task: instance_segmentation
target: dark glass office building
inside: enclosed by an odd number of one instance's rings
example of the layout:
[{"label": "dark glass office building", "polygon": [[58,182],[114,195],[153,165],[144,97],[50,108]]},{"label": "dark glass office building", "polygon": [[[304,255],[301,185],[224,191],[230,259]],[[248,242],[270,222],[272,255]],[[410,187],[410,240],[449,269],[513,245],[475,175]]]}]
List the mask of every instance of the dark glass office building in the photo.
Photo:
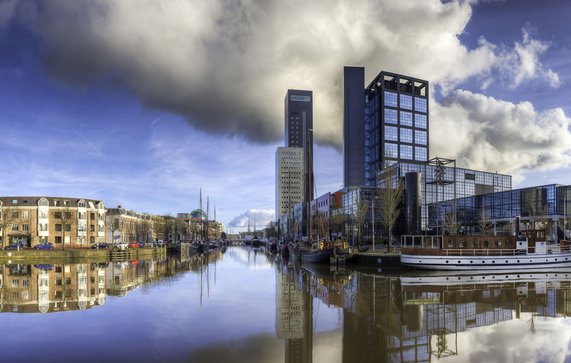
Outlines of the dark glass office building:
[{"label": "dark glass office building", "polygon": [[364,122],[364,102],[365,98],[364,81],[364,67],[344,67],[344,186],[359,186],[364,185],[365,169],[365,158],[364,147],[365,143]]},{"label": "dark glass office building", "polygon": [[304,90],[293,90],[291,89],[287,91],[284,102],[285,112],[285,147],[300,147],[304,148],[304,157],[305,181],[311,180],[311,186],[306,181],[304,202],[310,202],[313,198],[313,163],[313,100],[312,91]]},{"label": "dark glass office building", "polygon": [[376,185],[377,173],[387,165],[391,165],[396,162],[417,163],[422,164],[428,161],[429,150],[428,133],[429,135],[428,81],[423,80],[388,72],[382,70],[365,90],[365,106],[364,125],[365,137],[364,154],[365,181],[366,185]]}]

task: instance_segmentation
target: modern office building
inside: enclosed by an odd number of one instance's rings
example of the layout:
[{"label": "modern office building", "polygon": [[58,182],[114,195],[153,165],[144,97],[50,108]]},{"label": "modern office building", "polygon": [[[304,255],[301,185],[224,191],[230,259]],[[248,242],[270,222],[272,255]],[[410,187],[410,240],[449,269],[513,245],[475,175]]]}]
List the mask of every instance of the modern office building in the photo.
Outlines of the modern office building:
[{"label": "modern office building", "polygon": [[364,103],[365,99],[364,80],[364,67],[344,67],[344,127],[343,131],[344,143],[344,186],[357,186],[364,185],[365,179],[365,112]]},{"label": "modern office building", "polygon": [[[285,113],[284,121],[285,131],[285,147],[299,147],[303,148],[304,176],[305,180],[313,181],[313,100],[312,91],[302,90],[288,90],[284,101]],[[304,201],[309,203],[313,198],[313,188],[309,185],[313,183],[307,183],[304,187]]]},{"label": "modern office building", "polygon": [[53,243],[55,248],[78,247],[87,247],[92,243],[105,241],[105,220],[106,210],[102,201],[97,200],[62,197],[20,196],[0,197],[0,211],[2,223],[5,227],[0,232],[0,240],[3,247],[15,242],[20,242],[27,246],[32,247],[43,242]]},{"label": "modern office building", "polygon": [[430,226],[442,225],[446,215],[456,210],[457,219],[460,230],[467,233],[481,233],[509,235],[516,233],[516,228],[525,229],[541,229],[546,231],[547,240],[556,241],[562,238],[571,238],[571,221],[569,217],[571,213],[571,186],[552,184],[548,185],[537,186],[471,196],[428,205],[429,222]]},{"label": "modern office building", "polygon": [[364,67],[345,67],[344,74],[344,178],[345,186],[376,185],[377,173],[385,167],[396,162],[423,163],[428,162],[429,152],[428,134],[429,130],[429,111],[428,104],[429,92],[428,81],[385,71],[380,72],[363,91]]},{"label": "modern office building", "polygon": [[291,217],[295,205],[304,201],[305,186],[304,171],[304,149],[301,147],[279,147],[276,151],[276,160],[275,164],[276,168],[276,209],[276,221],[285,216]]},{"label": "modern office building", "polygon": [[382,71],[373,80],[365,90],[365,181],[367,185],[376,185],[377,172],[387,166],[398,162],[417,163],[422,164],[428,161],[429,150],[428,135],[429,128],[428,105],[428,81],[418,79],[393,73]]}]

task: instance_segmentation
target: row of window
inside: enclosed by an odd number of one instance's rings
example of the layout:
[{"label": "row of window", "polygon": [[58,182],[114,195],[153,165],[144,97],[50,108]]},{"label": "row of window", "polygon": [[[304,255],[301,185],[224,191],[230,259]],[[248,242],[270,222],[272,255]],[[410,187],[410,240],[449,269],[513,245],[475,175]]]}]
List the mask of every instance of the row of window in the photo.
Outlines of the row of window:
[{"label": "row of window", "polygon": [[[404,109],[413,110],[413,97],[409,95],[402,94],[398,94],[393,92],[388,91],[384,91],[384,106],[394,107],[398,107]],[[426,98],[418,97],[414,97],[414,110],[420,112],[427,113],[427,102]]]},{"label": "row of window", "polygon": [[395,109],[386,108],[384,111],[384,123],[404,126],[413,127],[414,123],[414,127],[422,129],[427,129],[427,117],[425,114],[415,113],[404,111],[399,111]]},{"label": "row of window", "polygon": [[392,126],[384,126],[384,139],[387,141],[397,141],[410,143],[414,143],[420,145],[427,145],[427,132],[420,130],[414,130],[414,141],[413,138],[413,129],[401,128],[399,136],[399,128]]},{"label": "row of window", "polygon": [[[428,160],[427,148],[418,146],[406,145],[400,145],[392,143],[385,143],[385,157],[387,158],[411,160],[420,161],[424,162]],[[412,154],[414,150],[414,155]]]}]

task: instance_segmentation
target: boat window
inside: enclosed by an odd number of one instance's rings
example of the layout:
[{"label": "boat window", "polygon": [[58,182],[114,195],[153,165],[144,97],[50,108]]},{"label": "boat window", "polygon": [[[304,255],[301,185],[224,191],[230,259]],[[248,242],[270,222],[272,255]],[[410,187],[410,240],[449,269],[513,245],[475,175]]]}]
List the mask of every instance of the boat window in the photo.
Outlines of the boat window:
[{"label": "boat window", "polygon": [[459,244],[459,248],[466,248],[466,240],[460,240]]},{"label": "boat window", "polygon": [[497,248],[501,248],[502,246],[502,244],[500,240],[495,240],[495,247]]},{"label": "boat window", "polygon": [[505,244],[506,246],[506,248],[513,248],[512,241],[510,240],[506,240]]},{"label": "boat window", "polygon": [[453,239],[449,239],[448,242],[448,248],[453,248],[454,246],[454,244]]},{"label": "boat window", "polygon": [[473,239],[472,244],[472,248],[478,248],[479,246],[478,240],[477,239]]},{"label": "boat window", "polygon": [[489,242],[488,240],[484,240],[483,245],[484,248],[489,248]]}]

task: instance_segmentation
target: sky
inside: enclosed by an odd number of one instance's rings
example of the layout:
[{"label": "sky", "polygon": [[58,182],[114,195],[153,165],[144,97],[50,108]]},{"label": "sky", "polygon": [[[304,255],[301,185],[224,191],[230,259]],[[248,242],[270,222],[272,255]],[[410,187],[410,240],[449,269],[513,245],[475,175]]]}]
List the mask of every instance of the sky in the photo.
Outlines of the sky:
[{"label": "sky", "polygon": [[211,214],[235,233],[255,221],[260,229],[275,217],[275,150],[284,143],[284,99],[287,89],[312,89],[314,96],[314,161],[317,195],[342,188],[343,66],[365,66],[367,83],[383,70],[412,76],[430,81],[430,157],[455,158],[458,166],[513,175],[513,188],[554,183],[569,184],[571,173],[571,105],[571,3],[561,0],[452,1],[426,0],[365,0],[357,2],[336,0],[229,0],[122,0],[0,0],[0,195],[44,195],[99,199],[109,207],[121,206],[137,211],[157,214],[189,212],[199,207],[199,196],[202,189],[204,210],[208,196]]}]

